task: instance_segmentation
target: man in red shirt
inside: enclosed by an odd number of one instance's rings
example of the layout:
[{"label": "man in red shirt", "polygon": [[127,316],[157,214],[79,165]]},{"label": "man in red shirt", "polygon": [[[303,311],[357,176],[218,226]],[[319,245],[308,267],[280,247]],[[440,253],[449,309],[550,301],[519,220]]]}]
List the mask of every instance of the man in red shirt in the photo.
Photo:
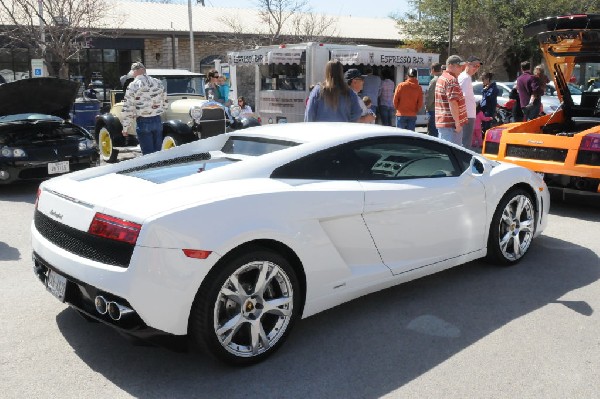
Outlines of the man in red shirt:
[{"label": "man in red shirt", "polygon": [[418,82],[416,69],[410,68],[407,72],[408,76],[406,80],[398,85],[395,91],[393,99],[393,103],[396,110],[396,127],[414,131],[416,124],[417,114],[423,105],[423,92]]},{"label": "man in red shirt", "polygon": [[467,122],[467,116],[464,96],[457,78],[464,68],[465,62],[457,55],[450,55],[446,61],[446,69],[438,79],[436,84],[435,95],[435,119],[439,137],[443,139],[462,146],[462,128]]}]

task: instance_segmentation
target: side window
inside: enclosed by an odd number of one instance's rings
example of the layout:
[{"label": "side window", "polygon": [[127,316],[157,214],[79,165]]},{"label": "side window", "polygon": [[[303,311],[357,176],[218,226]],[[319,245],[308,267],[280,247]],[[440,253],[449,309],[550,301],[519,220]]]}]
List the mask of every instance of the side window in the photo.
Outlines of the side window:
[{"label": "side window", "polygon": [[[318,152],[289,163],[278,168],[271,174],[271,178],[304,179],[333,180],[361,180],[366,177],[370,171],[370,165],[359,157],[353,144],[346,144]],[[373,158],[371,165],[376,161]]]},{"label": "side window", "polygon": [[465,170],[469,168],[472,157],[473,156],[469,153],[452,147],[452,151],[458,161],[461,175]]},{"label": "side window", "polygon": [[460,175],[464,169],[455,159],[449,147],[429,140],[409,137],[381,137],[362,140],[340,146],[317,153],[292,162],[277,169],[272,174],[271,178],[310,179],[339,180],[388,180],[447,177]]}]

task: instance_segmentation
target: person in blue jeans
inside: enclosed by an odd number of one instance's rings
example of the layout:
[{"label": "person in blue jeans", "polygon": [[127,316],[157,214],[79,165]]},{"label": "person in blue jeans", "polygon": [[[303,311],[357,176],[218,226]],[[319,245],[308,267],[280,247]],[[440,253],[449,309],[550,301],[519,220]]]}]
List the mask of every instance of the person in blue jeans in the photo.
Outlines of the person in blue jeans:
[{"label": "person in blue jeans", "polygon": [[131,67],[131,73],[134,79],[129,85],[126,90],[121,117],[122,128],[122,134],[127,138],[128,133],[127,131],[135,117],[136,125],[136,132],[141,151],[143,155],[155,152],[160,151],[162,147],[162,124],[160,115],[167,109],[168,105],[166,91],[160,80],[147,75],[144,65],[140,62],[134,62]]}]

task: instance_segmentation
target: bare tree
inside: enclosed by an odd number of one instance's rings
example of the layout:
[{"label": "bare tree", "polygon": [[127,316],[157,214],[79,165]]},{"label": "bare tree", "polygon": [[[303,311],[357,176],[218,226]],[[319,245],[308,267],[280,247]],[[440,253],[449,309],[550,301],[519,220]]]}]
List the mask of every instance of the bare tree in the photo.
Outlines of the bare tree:
[{"label": "bare tree", "polygon": [[308,8],[308,0],[257,0],[256,3],[259,8],[259,14],[262,21],[268,26],[272,40],[274,41],[279,39],[288,21],[292,20],[295,14],[303,12]]},{"label": "bare tree", "polygon": [[[8,46],[19,48],[26,48],[45,60],[50,74],[65,78],[69,77],[68,64],[69,60],[76,56],[80,50],[88,45],[92,37],[105,36],[102,32],[104,21],[109,21],[107,17],[111,8],[107,0],[0,0],[0,24],[5,28],[0,33],[0,37],[5,37]],[[54,70],[52,62],[58,66],[58,72]]]},{"label": "bare tree", "polygon": [[225,39],[235,47],[251,47],[291,41],[296,42],[319,41],[327,41],[334,37],[338,36],[337,21],[335,17],[314,13],[306,0],[299,1],[289,0],[259,0],[257,4],[259,8],[259,18],[267,28],[264,32],[253,32],[249,30],[247,24],[243,22],[242,17],[238,15],[223,16],[219,20],[234,33]]}]

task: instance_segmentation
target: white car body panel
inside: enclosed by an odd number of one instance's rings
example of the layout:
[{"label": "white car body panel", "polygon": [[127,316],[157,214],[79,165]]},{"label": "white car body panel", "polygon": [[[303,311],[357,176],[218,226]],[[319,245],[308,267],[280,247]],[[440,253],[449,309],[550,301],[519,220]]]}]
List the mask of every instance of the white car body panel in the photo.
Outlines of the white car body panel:
[{"label": "white car body panel", "polygon": [[[86,232],[96,212],[139,223],[142,227],[128,267],[111,266],[68,252],[44,238],[32,223],[32,250],[64,274],[109,293],[125,298],[148,326],[177,335],[186,335],[192,302],[206,276],[223,256],[239,246],[253,240],[273,240],[286,246],[300,259],[306,279],[304,318],[360,296],[484,256],[491,218],[501,197],[515,184],[525,184],[537,193],[537,202],[544,201],[546,216],[549,199],[544,183],[536,174],[516,165],[493,163],[482,158],[488,172],[475,175],[468,169],[459,177],[393,181],[344,181],[272,179],[269,174],[277,166],[335,144],[373,135],[397,135],[435,141],[439,139],[386,127],[358,124],[299,123],[295,124],[266,126],[214,137],[116,164],[65,175],[42,183],[37,206],[39,212],[81,232]],[[209,151],[214,158],[227,157],[243,160],[223,167],[192,174],[158,184],[122,172],[151,163],[163,162],[178,157]],[[305,144],[256,157],[223,154],[218,151],[229,135],[251,137],[271,137]],[[206,259],[187,258],[182,250],[187,248],[213,251]],[[434,240],[435,251],[423,255],[424,243]],[[545,215],[535,231],[539,235],[547,223]]]}]

